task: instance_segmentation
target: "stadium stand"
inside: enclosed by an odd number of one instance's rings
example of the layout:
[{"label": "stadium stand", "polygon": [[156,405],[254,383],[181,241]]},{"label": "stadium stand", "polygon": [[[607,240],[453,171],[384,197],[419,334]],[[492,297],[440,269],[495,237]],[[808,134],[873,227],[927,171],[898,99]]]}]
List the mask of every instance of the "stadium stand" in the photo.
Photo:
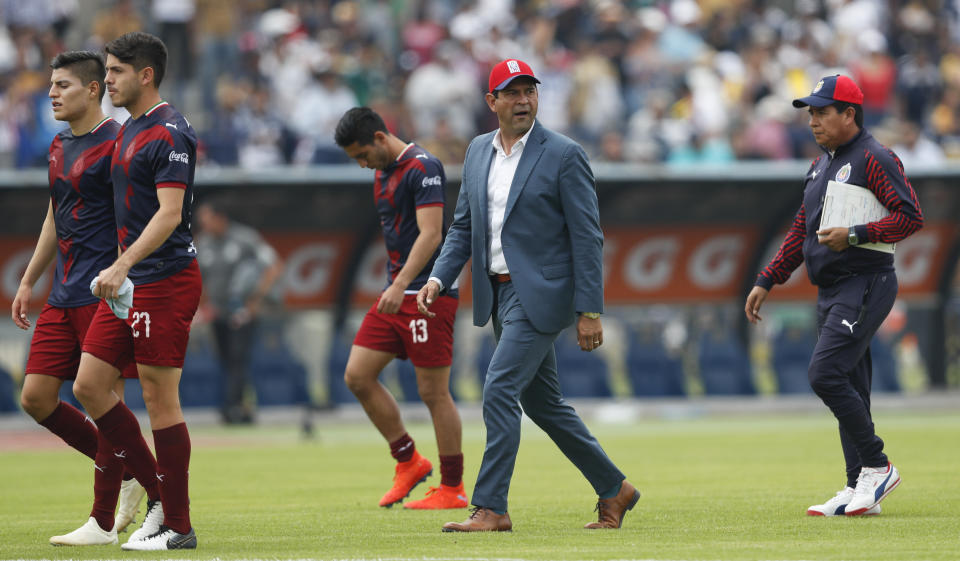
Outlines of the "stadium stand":
[{"label": "stadium stand", "polygon": [[686,395],[685,382],[681,356],[672,356],[663,345],[659,332],[645,326],[638,329],[629,329],[626,359],[626,367],[633,395],[639,397],[678,397]]},{"label": "stadium stand", "polygon": [[777,385],[777,391],[782,394],[803,394],[812,393],[808,379],[808,367],[813,350],[816,343],[816,335],[812,329],[790,326],[781,330],[772,340],[772,366],[775,374]]},{"label": "stadium stand", "polygon": [[709,395],[750,395],[756,393],[752,378],[752,368],[747,351],[730,329],[710,329],[703,332],[698,341],[699,370],[705,393]]}]

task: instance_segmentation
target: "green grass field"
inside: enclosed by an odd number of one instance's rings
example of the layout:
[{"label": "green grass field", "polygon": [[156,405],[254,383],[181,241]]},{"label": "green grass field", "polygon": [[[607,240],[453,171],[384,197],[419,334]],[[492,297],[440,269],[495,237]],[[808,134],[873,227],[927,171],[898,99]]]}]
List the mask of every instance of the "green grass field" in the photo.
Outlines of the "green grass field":
[{"label": "green grass field", "polygon": [[[191,476],[192,519],[200,539],[197,551],[134,555],[117,547],[55,548],[47,544],[49,536],[73,530],[86,520],[92,494],[90,461],[65,448],[20,452],[3,451],[0,463],[0,558],[7,559],[581,559],[625,559],[956,560],[960,555],[960,413],[884,412],[875,419],[888,451],[903,475],[903,484],[884,502],[882,516],[850,519],[804,516],[807,505],[823,501],[842,485],[842,463],[834,421],[825,410],[822,414],[802,414],[643,421],[628,426],[589,423],[607,451],[644,495],[619,531],[586,531],[581,525],[594,519],[595,498],[589,485],[536,427],[527,423],[510,495],[514,532],[498,534],[456,534],[439,532],[444,521],[465,519],[467,510],[424,512],[377,508],[376,503],[391,481],[392,465],[385,445],[370,425],[320,424],[315,441],[303,441],[296,430],[273,427],[243,429],[195,428]],[[483,442],[482,426],[468,422],[464,431],[468,493],[478,468]],[[408,426],[422,453],[437,456],[429,425]],[[423,496],[427,483],[414,490],[414,498]],[[428,482],[439,485],[439,468]]]}]

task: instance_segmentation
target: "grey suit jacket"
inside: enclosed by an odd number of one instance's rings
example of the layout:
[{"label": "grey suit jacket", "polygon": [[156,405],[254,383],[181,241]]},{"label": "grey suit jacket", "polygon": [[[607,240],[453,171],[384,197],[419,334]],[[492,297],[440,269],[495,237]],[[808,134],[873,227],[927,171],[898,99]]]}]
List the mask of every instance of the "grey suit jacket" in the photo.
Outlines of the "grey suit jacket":
[{"label": "grey suit jacket", "polygon": [[[504,257],[521,304],[534,327],[541,332],[558,332],[572,323],[576,312],[603,312],[602,233],[600,227],[595,182],[586,154],[578,144],[566,137],[545,128],[536,122],[523,152],[509,192],[501,236]],[[484,326],[493,312],[493,288],[488,277],[489,243],[487,201],[487,182],[494,151],[492,140],[497,130],[475,138],[467,148],[462,181],[453,221],[431,275],[440,279],[444,287],[452,286],[467,260],[473,257],[472,278],[474,325]]]}]

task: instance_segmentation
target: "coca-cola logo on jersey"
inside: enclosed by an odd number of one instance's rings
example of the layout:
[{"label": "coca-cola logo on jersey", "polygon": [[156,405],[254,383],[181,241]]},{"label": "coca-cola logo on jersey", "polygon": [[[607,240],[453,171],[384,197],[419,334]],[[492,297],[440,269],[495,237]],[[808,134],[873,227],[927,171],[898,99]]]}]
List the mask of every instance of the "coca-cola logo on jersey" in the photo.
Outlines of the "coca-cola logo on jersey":
[{"label": "coca-cola logo on jersey", "polygon": [[169,161],[172,162],[176,161],[180,162],[184,164],[189,164],[189,158],[187,152],[180,153],[173,151],[169,155]]}]

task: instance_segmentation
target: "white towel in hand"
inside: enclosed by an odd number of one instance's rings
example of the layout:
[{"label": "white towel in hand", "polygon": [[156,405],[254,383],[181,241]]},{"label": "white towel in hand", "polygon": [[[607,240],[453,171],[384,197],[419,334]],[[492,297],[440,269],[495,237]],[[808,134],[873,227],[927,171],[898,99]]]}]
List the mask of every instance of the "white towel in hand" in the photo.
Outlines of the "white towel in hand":
[{"label": "white towel in hand", "polygon": [[[127,319],[129,315],[129,310],[132,306],[133,300],[134,286],[132,282],[129,278],[125,278],[123,283],[118,291],[118,298],[105,298],[108,305],[116,316],[121,319]],[[99,278],[95,276],[90,284],[90,288],[91,292],[95,292]]]}]

